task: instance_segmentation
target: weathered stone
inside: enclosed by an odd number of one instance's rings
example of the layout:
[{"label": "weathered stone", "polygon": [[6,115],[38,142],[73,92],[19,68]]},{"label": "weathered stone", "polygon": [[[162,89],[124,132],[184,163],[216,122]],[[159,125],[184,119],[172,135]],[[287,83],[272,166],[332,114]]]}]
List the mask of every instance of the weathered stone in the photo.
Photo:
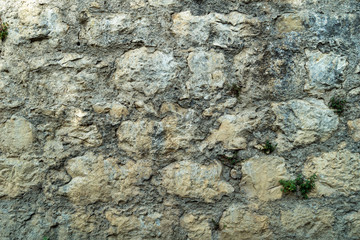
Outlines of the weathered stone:
[{"label": "weathered stone", "polygon": [[275,103],[272,105],[276,118],[275,124],[283,131],[278,133],[278,150],[282,151],[292,149],[292,144],[295,146],[310,144],[316,141],[324,141],[328,139],[337,128],[339,123],[337,115],[325,105],[323,101],[315,99],[308,99],[304,100],[291,100],[287,102]]},{"label": "weathered stone", "polygon": [[284,15],[277,20],[276,26],[278,31],[282,33],[286,33],[294,31],[295,32],[299,32],[304,30],[303,22],[300,16],[292,14],[286,14],[288,15]]},{"label": "weathered stone", "polygon": [[359,153],[353,153],[346,149],[333,152],[324,153],[317,157],[310,157],[305,164],[304,169],[304,173],[306,176],[310,176],[315,173],[318,177],[316,181],[316,186],[314,195],[322,196],[323,195],[328,196],[332,194],[340,195],[342,194],[347,196],[355,192],[360,191],[360,183],[358,180],[360,176],[360,167],[359,163],[360,155]]},{"label": "weathered stone", "polygon": [[60,138],[62,142],[73,145],[82,144],[86,146],[93,147],[100,146],[102,143],[102,137],[98,130],[97,126],[93,125],[89,126],[79,126],[75,124],[71,124],[73,125],[66,125],[60,129],[56,132],[56,136]]},{"label": "weathered stone", "polygon": [[262,201],[269,201],[279,199],[282,197],[281,187],[278,180],[284,179],[288,179],[289,175],[285,167],[285,161],[283,158],[274,156],[262,156],[249,159],[242,164],[242,172],[243,176],[241,180],[240,186],[241,190],[245,191],[248,197],[258,199]]},{"label": "weathered stone", "polygon": [[211,135],[206,139],[206,143],[208,143],[210,147],[214,146],[218,141],[223,143],[224,148],[232,150],[240,149],[244,149],[247,147],[246,132],[254,129],[258,125],[260,120],[261,120],[261,116],[250,111],[248,112],[243,112],[236,115],[225,115],[219,118],[218,121],[221,124],[219,128],[211,133]]},{"label": "weathered stone", "polygon": [[224,195],[232,193],[234,189],[230,184],[222,180],[221,177],[222,166],[219,162],[215,162],[208,165],[201,165],[197,163],[189,161],[184,161],[177,163],[173,163],[161,170],[162,180],[162,186],[166,189],[169,194],[174,194],[186,198],[193,198],[208,202],[214,202],[215,199],[219,199]]},{"label": "weathered stone", "polygon": [[30,149],[32,145],[34,138],[33,133],[34,129],[31,123],[24,118],[14,116],[5,123],[0,126],[0,148],[5,154],[10,155],[18,155],[25,151]]},{"label": "weathered stone", "polygon": [[115,118],[120,118],[124,116],[126,116],[130,113],[129,112],[126,106],[125,106],[121,104],[113,103],[115,104],[112,104],[110,112],[110,115],[114,117]]},{"label": "weathered stone", "polygon": [[358,119],[356,119],[352,121],[348,121],[347,124],[349,128],[350,134],[351,132],[351,138],[352,136],[353,140],[357,142],[360,141],[360,118]]},{"label": "weathered stone", "polygon": [[201,216],[190,214],[186,214],[180,219],[180,223],[183,228],[185,228],[188,233],[188,236],[190,240],[206,240],[211,239],[211,230],[209,222],[210,217],[201,215]]},{"label": "weathered stone", "polygon": [[309,72],[309,79],[304,86],[304,90],[316,93],[317,92],[322,92],[338,87],[341,82],[341,76],[348,63],[345,57],[338,56],[333,54],[324,54],[318,51],[312,51],[306,50],[305,52],[308,58],[306,66]]},{"label": "weathered stone", "polygon": [[348,227],[348,229],[347,236],[352,239],[356,239],[360,238],[360,211],[356,211],[358,212],[353,212],[349,214],[345,215],[345,217],[344,217],[347,223]]},{"label": "weathered stone", "polygon": [[177,65],[172,54],[165,53],[160,51],[150,52],[147,48],[144,47],[129,51],[122,55],[116,62],[116,71],[112,80],[116,84],[117,88],[124,92],[129,91],[129,92],[136,91],[143,94],[148,97],[150,96],[154,96],[154,94],[163,92],[169,85],[174,84],[177,70],[176,65]]},{"label": "weathered stone", "polygon": [[281,210],[281,222],[284,229],[286,232],[293,234],[298,238],[307,239],[332,239],[334,235],[334,230],[333,232],[332,226],[335,220],[333,214],[330,210],[326,209],[317,209],[311,208],[307,206],[301,205],[297,205],[294,209],[290,210]]},{"label": "weathered stone", "polygon": [[37,186],[41,186],[41,182],[43,181],[44,175],[41,168],[40,164],[37,162],[30,162],[22,160],[15,158],[6,158],[0,157],[0,197],[7,196],[11,198],[14,198],[22,194],[28,192],[32,188]]},{"label": "weathered stone", "polygon": [[220,221],[220,230],[221,228],[220,237],[221,240],[236,240],[269,239],[273,239],[272,233],[269,228],[269,220],[267,216],[257,214],[250,210],[245,209],[242,205],[238,205],[234,204],[229,207],[223,214]]},{"label": "weathered stone", "polygon": [[116,159],[111,158],[105,159],[101,156],[97,157],[92,153],[87,153],[86,155],[68,160],[65,168],[72,179],[68,184],[61,188],[61,192],[66,194],[73,202],[80,205],[84,205],[97,202],[104,202],[113,201],[115,202],[126,201],[140,194],[140,189],[136,185],[145,179],[149,179],[152,173],[150,162],[142,161],[137,162],[129,161],[123,166],[118,166]]}]

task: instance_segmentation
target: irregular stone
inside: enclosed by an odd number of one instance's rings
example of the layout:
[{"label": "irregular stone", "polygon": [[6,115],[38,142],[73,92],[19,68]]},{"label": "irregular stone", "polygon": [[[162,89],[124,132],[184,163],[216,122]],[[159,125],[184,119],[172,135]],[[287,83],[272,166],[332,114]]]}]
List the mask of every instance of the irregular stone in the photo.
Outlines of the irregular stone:
[{"label": "irregular stone", "polygon": [[312,208],[302,205],[297,205],[294,209],[290,210],[281,210],[281,222],[283,227],[286,232],[293,234],[298,238],[305,239],[333,239],[334,233],[332,226],[334,222],[334,218],[333,214],[330,210],[324,209],[316,209]]},{"label": "irregular stone", "polygon": [[360,211],[356,211],[358,212],[353,212],[349,214],[345,215],[345,217],[344,217],[347,222],[349,231],[347,232],[347,236],[352,239],[359,239],[360,237]]},{"label": "irregular stone", "polygon": [[177,0],[149,0],[149,4],[152,6],[161,7],[175,5],[173,4],[177,3]]},{"label": "irregular stone", "polygon": [[154,95],[154,94],[163,92],[169,85],[174,84],[175,78],[176,80],[177,65],[172,54],[168,54],[160,51],[149,52],[147,48],[144,47],[129,51],[122,55],[116,62],[116,72],[115,72],[112,80],[120,90],[129,92],[136,91],[141,93],[148,97]]},{"label": "irregular stone", "polygon": [[258,199],[262,201],[270,201],[278,199],[282,197],[281,185],[279,184],[279,180],[284,179],[288,179],[289,175],[286,169],[285,165],[285,161],[283,158],[274,156],[262,156],[249,159],[242,164],[242,178],[240,184],[240,189],[244,191],[248,197]]},{"label": "irregular stone", "polygon": [[222,180],[221,179],[222,165],[217,161],[208,165],[203,165],[187,160],[185,161],[173,163],[161,170],[162,180],[162,186],[166,189],[169,194],[174,194],[186,198],[193,198],[208,202],[214,202],[215,199],[220,199],[224,195],[232,193],[234,189],[230,184]]},{"label": "irregular stone", "polygon": [[299,32],[304,30],[303,22],[300,16],[293,14],[284,14],[286,15],[282,15],[277,21],[276,26],[278,31],[282,33],[286,33],[294,31],[295,32]]},{"label": "irregular stone", "polygon": [[352,136],[353,140],[357,142],[360,141],[360,118],[358,119],[356,119],[352,121],[348,121],[347,124],[349,128],[350,134],[351,132],[351,138]]},{"label": "irregular stone", "polygon": [[13,198],[18,197],[18,196],[31,190],[32,187],[40,186],[44,176],[42,173],[40,164],[37,162],[33,162],[25,161],[15,158],[6,158],[0,157],[0,197],[7,196]]},{"label": "irregular stone", "polygon": [[115,118],[120,118],[124,116],[126,116],[130,113],[129,112],[126,106],[125,106],[121,104],[113,103],[115,104],[112,104],[110,112],[110,115]]},{"label": "irregular stone", "polygon": [[154,131],[155,123],[154,121],[139,120],[135,122],[129,121],[123,121],[117,131],[118,140],[119,142],[118,144],[119,148],[125,151],[129,154],[134,155],[142,155],[147,154],[150,152],[152,145],[152,135]]},{"label": "irregular stone", "polygon": [[108,202],[113,201],[115,202],[126,201],[140,194],[140,188],[135,185],[140,183],[145,179],[149,179],[152,173],[150,162],[142,161],[135,162],[131,161],[122,166],[119,166],[116,159],[111,158],[105,159],[101,156],[97,157],[92,153],[87,153],[86,155],[70,159],[66,164],[65,168],[72,179],[68,184],[61,188],[60,192],[65,194],[76,204],[81,205],[85,205],[97,202]]},{"label": "irregular stone", "polygon": [[312,99],[300,100],[291,100],[287,102],[275,103],[271,105],[276,116],[276,120],[275,124],[283,131],[279,132],[277,141],[278,145],[277,149],[280,151],[290,150],[294,146],[299,146],[309,144],[319,140],[324,141],[331,137],[332,133],[337,129],[339,122],[337,115],[325,105],[323,101],[310,98]]},{"label": "irregular stone", "polygon": [[199,52],[190,52],[188,59],[188,65],[192,75],[186,83],[187,90],[190,92],[190,95],[195,95],[195,97],[203,96],[202,89],[207,89],[211,91],[218,89],[223,87],[225,81],[224,70],[224,63],[225,61],[223,53],[216,53],[213,49],[208,52],[201,51]]},{"label": "irregular stone", "polygon": [[305,164],[304,169],[304,175],[309,176],[316,174],[318,178],[316,182],[315,194],[319,196],[323,195],[328,196],[332,194],[339,194],[348,196],[354,192],[360,191],[360,183],[358,180],[360,177],[360,166],[358,162],[360,158],[360,153],[353,153],[346,149],[344,150],[340,150],[333,152],[324,153],[317,157],[309,157]]},{"label": "irregular stone", "polygon": [[246,210],[242,205],[233,204],[224,212],[222,216],[219,225],[221,230],[219,239],[224,240],[238,240],[273,239],[272,233],[269,228],[269,220],[267,216],[257,214],[249,210]]},{"label": "irregular stone", "polygon": [[81,30],[79,34],[80,39],[86,39],[90,45],[98,46],[103,47],[107,47],[116,44],[120,44],[127,38],[119,36],[119,33],[123,32],[129,29],[130,25],[129,16],[126,14],[120,13],[115,14],[107,14],[104,18],[103,16],[99,17],[90,17],[86,26],[86,27]]},{"label": "irregular stone", "polygon": [[16,156],[27,150],[31,149],[32,144],[34,139],[33,132],[34,129],[31,123],[24,118],[20,117],[13,116],[13,117],[0,126],[0,149],[4,154]]},{"label": "irregular stone", "polygon": [[211,230],[209,222],[210,217],[202,215],[185,214],[180,220],[180,225],[184,228],[185,228],[188,233],[188,238],[191,240],[207,240],[211,239]]},{"label": "irregular stone", "polygon": [[60,138],[62,142],[69,144],[74,145],[82,144],[89,147],[93,147],[100,146],[102,143],[102,137],[98,130],[97,126],[93,125],[87,126],[79,126],[75,124],[71,124],[73,125],[66,125],[60,129],[56,132],[56,136]]},{"label": "irregular stone", "polygon": [[83,209],[80,209],[72,215],[72,227],[83,232],[90,233],[95,230],[97,221],[96,217],[92,214]]},{"label": "irregular stone", "polygon": [[261,116],[254,113],[254,112],[249,111],[247,112],[242,112],[236,115],[225,115],[219,118],[218,121],[221,124],[218,130],[212,131],[211,135],[207,138],[205,142],[209,144],[210,147],[212,147],[218,142],[222,142],[224,147],[225,148],[230,150],[245,149],[247,146],[246,133],[254,129],[258,125],[261,120]]},{"label": "irregular stone", "polygon": [[329,54],[324,54],[319,51],[313,51],[305,50],[308,60],[306,66],[309,72],[309,79],[305,82],[304,90],[316,93],[317,92],[323,92],[340,86],[339,83],[341,83],[340,77],[342,76],[344,70],[348,64],[346,58],[331,53]]}]

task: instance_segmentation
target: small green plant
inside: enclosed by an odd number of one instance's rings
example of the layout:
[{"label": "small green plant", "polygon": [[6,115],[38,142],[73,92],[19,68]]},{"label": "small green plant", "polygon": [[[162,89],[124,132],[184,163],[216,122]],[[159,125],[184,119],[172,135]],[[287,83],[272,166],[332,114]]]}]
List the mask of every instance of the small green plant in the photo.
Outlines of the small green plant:
[{"label": "small green plant", "polygon": [[267,154],[270,154],[275,151],[277,144],[273,145],[269,140],[267,140],[264,142],[266,143],[261,146],[263,147],[262,151]]},{"label": "small green plant", "polygon": [[49,237],[43,237],[43,240],[49,240]]},{"label": "small green plant", "polygon": [[228,91],[228,93],[234,96],[239,100],[240,100],[241,93],[242,87],[239,83],[232,83],[234,84],[229,84],[227,85]]},{"label": "small green plant", "polygon": [[238,162],[237,155],[238,154],[234,154],[234,155],[230,157],[225,155],[221,155],[220,157],[223,163],[227,163],[233,165],[234,165]]},{"label": "small green plant", "polygon": [[213,229],[217,231],[218,230],[220,229],[220,226],[218,222],[213,219],[211,219],[211,222],[213,226]]},{"label": "small green plant", "polygon": [[346,100],[338,97],[332,97],[329,102],[329,107],[333,109],[336,113],[340,114],[344,112],[345,104],[346,104]]},{"label": "small green plant", "polygon": [[10,26],[6,23],[4,23],[1,21],[1,17],[0,20],[0,39],[3,40],[7,37],[8,33],[8,26]]},{"label": "small green plant", "polygon": [[303,198],[306,199],[308,198],[308,194],[311,190],[315,188],[315,181],[317,178],[316,174],[314,174],[307,179],[303,176],[299,174],[295,180],[280,180],[279,183],[284,187],[280,190],[286,194],[291,192],[295,193],[299,191]]}]

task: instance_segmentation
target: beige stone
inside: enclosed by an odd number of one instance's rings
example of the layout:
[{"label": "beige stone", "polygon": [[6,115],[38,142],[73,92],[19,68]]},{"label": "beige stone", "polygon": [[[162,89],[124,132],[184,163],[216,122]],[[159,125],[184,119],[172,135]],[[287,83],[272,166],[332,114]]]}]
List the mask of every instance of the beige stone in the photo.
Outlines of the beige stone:
[{"label": "beige stone", "polygon": [[333,214],[330,210],[326,209],[316,209],[303,205],[297,205],[294,209],[290,210],[281,210],[281,223],[284,230],[295,235],[297,238],[308,239],[333,239],[334,233],[332,226],[334,222],[334,218]]},{"label": "beige stone", "polygon": [[115,202],[126,201],[140,194],[140,188],[136,184],[141,183],[142,180],[150,178],[152,173],[151,162],[143,161],[134,162],[129,160],[124,166],[119,166],[116,159],[111,158],[105,159],[101,156],[96,156],[92,153],[87,153],[86,155],[70,159],[66,164],[65,168],[72,179],[68,184],[62,187],[60,191],[68,196],[70,200],[77,204],[82,205],[98,202],[108,202],[113,201]]},{"label": "beige stone", "polygon": [[332,194],[342,194],[347,196],[354,192],[360,191],[360,184],[359,180],[360,176],[360,167],[359,163],[360,155],[359,153],[353,153],[346,149],[333,152],[324,153],[317,157],[309,157],[305,164],[304,169],[304,175],[309,176],[315,174],[319,177],[316,181],[316,186],[314,195],[318,195],[319,196],[323,195],[328,196]]},{"label": "beige stone", "polygon": [[88,212],[87,213],[85,209],[78,209],[72,216],[72,222],[71,220],[72,227],[82,232],[89,233],[90,233],[95,230],[97,221],[95,216],[92,214]]},{"label": "beige stone", "polygon": [[262,201],[269,201],[279,199],[282,197],[281,186],[279,183],[279,180],[289,178],[289,174],[286,169],[285,165],[285,161],[283,158],[274,156],[262,156],[258,157],[252,158],[246,161],[242,165],[242,178],[240,184],[240,189],[244,191],[248,197],[258,199]]},{"label": "beige stone", "polygon": [[299,32],[304,30],[303,22],[300,16],[293,14],[287,14],[289,15],[284,15],[277,20],[276,26],[279,32],[284,33],[295,31],[293,32]]},{"label": "beige stone", "polygon": [[352,136],[353,140],[357,142],[360,141],[360,118],[358,119],[356,119],[352,121],[348,121],[347,124],[349,128],[350,134],[351,132],[351,138]]},{"label": "beige stone", "polygon": [[56,135],[62,142],[67,143],[74,145],[76,145],[81,144],[86,146],[93,147],[100,146],[102,143],[102,137],[98,130],[97,126],[93,125],[87,126],[81,126],[74,124],[67,124],[64,126],[56,132]]},{"label": "beige stone", "polygon": [[236,115],[225,115],[219,118],[218,121],[221,124],[218,130],[212,131],[211,135],[206,139],[206,143],[208,143],[210,147],[214,146],[218,142],[222,142],[224,147],[231,150],[244,149],[247,147],[246,132],[250,131],[256,127],[260,120],[260,116],[256,116],[250,111],[248,112],[243,112]]},{"label": "beige stone", "polygon": [[224,212],[219,223],[221,231],[219,235],[220,235],[220,240],[254,240],[273,239],[272,234],[269,228],[269,220],[267,216],[258,214],[250,210],[245,209],[242,205],[233,204]]},{"label": "beige stone", "polygon": [[149,4],[153,6],[159,7],[170,6],[168,5],[173,5],[178,2],[176,1],[178,0],[149,0]]},{"label": "beige stone", "polygon": [[25,151],[30,149],[32,145],[34,138],[33,133],[34,129],[31,123],[24,118],[20,117],[16,117],[14,116],[6,122],[0,126],[0,149],[7,155],[18,155]]},{"label": "beige stone", "polygon": [[222,180],[221,179],[222,165],[217,161],[207,165],[203,165],[187,160],[186,161],[178,162],[170,164],[161,171],[162,179],[162,186],[166,189],[169,194],[174,194],[186,198],[195,198],[207,202],[214,202],[215,199],[220,199],[224,195],[232,193],[234,189],[230,184]]},{"label": "beige stone", "polygon": [[110,228],[110,230],[112,234],[120,234],[122,240],[123,239],[131,239],[131,231],[137,230],[139,229],[141,224],[140,219],[134,216],[125,216],[121,215],[121,213],[113,209],[111,209],[105,213],[106,219],[110,222],[111,226],[115,226],[115,229],[111,230]]},{"label": "beige stone", "polygon": [[129,51],[116,60],[116,71],[113,76],[112,80],[118,88],[125,93],[135,91],[143,94],[148,97],[154,96],[154,94],[162,92],[175,81],[177,69],[177,64],[172,54],[165,53],[160,51],[151,52],[148,48],[144,47]]},{"label": "beige stone", "polygon": [[14,198],[28,191],[33,187],[40,186],[43,180],[44,176],[40,164],[36,162],[31,162],[22,160],[15,158],[5,158],[0,156],[0,197],[7,196],[11,198]]},{"label": "beige stone", "polygon": [[121,104],[115,103],[111,105],[110,115],[115,118],[120,118],[124,116],[126,116],[130,113],[129,112],[126,106],[125,106]]},{"label": "beige stone", "polygon": [[185,228],[188,233],[188,236],[190,240],[207,240],[211,239],[211,234],[210,221],[211,217],[202,215],[185,214],[180,220],[180,223],[181,227]]}]

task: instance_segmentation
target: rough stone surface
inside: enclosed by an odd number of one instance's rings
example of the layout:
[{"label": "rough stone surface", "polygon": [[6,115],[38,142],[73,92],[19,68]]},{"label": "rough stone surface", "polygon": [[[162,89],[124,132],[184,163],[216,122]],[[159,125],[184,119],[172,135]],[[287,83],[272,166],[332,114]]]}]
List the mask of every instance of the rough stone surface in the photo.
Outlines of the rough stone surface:
[{"label": "rough stone surface", "polygon": [[[141,240],[154,239],[177,240],[200,239],[217,240],[228,239],[321,239],[358,240],[360,201],[359,169],[360,115],[360,0],[230,0],[73,0],[1,0],[0,5],[0,21],[9,24],[8,35],[0,41],[0,240],[70,239],[79,240]],[[302,199],[299,193],[282,194],[279,179],[295,179],[298,174],[317,175],[316,186],[307,199]],[[340,115],[328,106],[334,95],[346,100],[344,111]],[[270,153],[263,150],[266,140],[277,148]]]},{"label": "rough stone surface", "polygon": [[221,180],[222,165],[217,161],[207,166],[188,161],[182,161],[182,162],[170,164],[162,170],[162,184],[166,189],[168,193],[178,195],[182,197],[200,199],[206,202],[212,202],[217,199],[220,199],[223,195],[232,193],[235,189],[228,183]]}]

